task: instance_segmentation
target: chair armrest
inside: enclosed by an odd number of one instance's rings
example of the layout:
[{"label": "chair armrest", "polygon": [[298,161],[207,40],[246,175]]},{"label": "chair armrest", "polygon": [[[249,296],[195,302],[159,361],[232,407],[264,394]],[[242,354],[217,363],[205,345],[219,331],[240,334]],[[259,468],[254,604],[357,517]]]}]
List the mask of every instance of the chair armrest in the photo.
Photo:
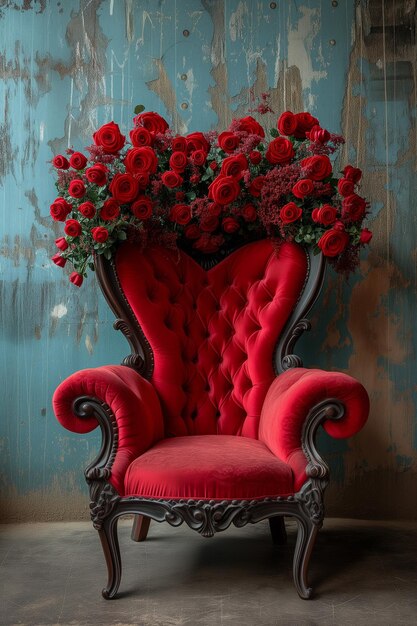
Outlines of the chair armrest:
[{"label": "chair armrest", "polygon": [[295,476],[295,487],[297,491],[312,473],[307,471],[307,464],[316,461],[320,465],[322,461],[314,447],[314,439],[317,428],[321,423],[329,435],[335,438],[344,438],[352,436],[362,428],[366,421],[369,413],[369,397],[363,386],[354,378],[345,374],[314,369],[294,368],[279,375],[272,384],[265,398],[260,420],[259,439],[267,445],[272,452],[291,466]]},{"label": "chair armrest", "polygon": [[86,470],[86,479],[108,479],[120,495],[124,495],[124,475],[131,462],[164,436],[163,419],[159,400],[152,384],[127,366],[104,366],[99,368],[81,370],[64,380],[55,391],[53,398],[53,408],[58,421],[68,430],[78,433],[87,433],[100,425],[103,438],[101,449],[98,456]]}]

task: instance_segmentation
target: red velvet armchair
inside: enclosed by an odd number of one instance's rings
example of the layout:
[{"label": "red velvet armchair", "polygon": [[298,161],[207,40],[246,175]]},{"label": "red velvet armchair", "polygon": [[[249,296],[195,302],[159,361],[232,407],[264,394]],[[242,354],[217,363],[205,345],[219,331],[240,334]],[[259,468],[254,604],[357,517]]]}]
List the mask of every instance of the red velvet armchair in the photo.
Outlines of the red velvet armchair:
[{"label": "red velvet armchair", "polygon": [[233,524],[238,527],[269,518],[273,539],[283,542],[285,535],[284,516],[293,516],[299,523],[293,570],[296,588],[301,598],[309,598],[313,592],[307,581],[308,562],[324,515],[323,498],[330,471],[315,447],[315,433],[321,424],[332,437],[350,437],[363,426],[369,411],[368,395],[360,383],[345,374],[305,369],[293,350],[295,341],[310,325],[304,317],[319,294],[324,274],[324,259],[320,256],[313,257],[297,244],[284,243],[276,250],[266,239],[243,246],[207,270],[183,252],[156,248],[142,252],[129,243],[121,245],[114,260],[97,259],[96,268],[101,287],[116,317],[115,328],[123,330],[132,350],[121,366],[107,366],[79,371],[60,384],[52,400],[58,421],[72,432],[87,433],[99,425],[103,434],[100,453],[84,473],[90,488],[92,524],[99,532],[108,569],[108,582],[103,592],[105,599],[115,597],[121,580],[121,561],[117,535],[117,518],[128,513],[135,516],[132,539],[145,539],[150,519],[176,526],[184,522],[207,538]]}]

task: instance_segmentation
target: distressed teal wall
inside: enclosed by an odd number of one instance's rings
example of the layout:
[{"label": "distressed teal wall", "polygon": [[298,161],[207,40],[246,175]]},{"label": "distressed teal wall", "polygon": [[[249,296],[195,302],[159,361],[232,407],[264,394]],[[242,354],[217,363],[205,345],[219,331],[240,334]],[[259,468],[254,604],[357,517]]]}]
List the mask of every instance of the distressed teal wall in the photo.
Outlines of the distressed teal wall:
[{"label": "distressed teal wall", "polygon": [[[135,103],[165,115],[178,132],[224,128],[235,115],[245,114],[252,105],[250,93],[270,92],[274,111],[309,109],[329,129],[343,132],[347,139],[346,158],[365,169],[363,192],[372,201],[374,238],[368,258],[364,257],[360,272],[347,284],[329,271],[325,289],[313,315],[314,335],[302,345],[309,365],[351,372],[365,383],[371,395],[372,413],[366,429],[352,441],[337,442],[321,437],[334,471],[328,509],[331,514],[364,517],[413,517],[417,516],[416,353],[416,164],[416,87],[415,2],[307,0],[270,2],[263,0],[63,0],[17,0],[0,4],[0,98],[5,114],[0,120],[0,240],[0,306],[2,388],[0,435],[1,515],[3,519],[75,518],[87,515],[87,499],[81,471],[97,450],[98,435],[76,436],[58,426],[51,411],[51,396],[58,382],[77,369],[120,361],[126,352],[125,341],[112,330],[112,318],[92,276],[79,291],[69,285],[67,277],[49,261],[59,229],[49,219],[49,205],[55,194],[48,161],[71,144],[78,150],[89,144],[92,131],[104,122],[114,119],[127,131]],[[274,124],[275,115],[262,123]]]}]

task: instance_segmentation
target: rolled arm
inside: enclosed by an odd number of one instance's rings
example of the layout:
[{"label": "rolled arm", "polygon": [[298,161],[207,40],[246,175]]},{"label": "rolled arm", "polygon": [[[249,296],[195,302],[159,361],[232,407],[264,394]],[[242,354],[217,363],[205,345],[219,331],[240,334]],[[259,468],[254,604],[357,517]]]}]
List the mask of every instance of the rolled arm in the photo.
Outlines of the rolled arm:
[{"label": "rolled arm", "polygon": [[159,399],[151,384],[132,369],[125,366],[104,366],[96,368],[81,370],[64,380],[55,391],[53,398],[53,408],[58,421],[68,430],[78,433],[86,433],[91,431],[104,421],[106,427],[103,431],[104,436],[107,431],[112,441],[111,450],[108,441],[103,443],[103,449],[107,456],[107,466],[109,470],[109,481],[116,489],[120,495],[124,495],[123,481],[127,468],[134,459],[148,449],[157,441],[163,437],[163,421]]},{"label": "rolled arm", "polygon": [[336,400],[343,406],[343,417],[334,421],[329,419],[323,421],[323,427],[330,436],[337,438],[344,438],[352,436],[362,428],[366,421],[369,413],[369,397],[363,386],[354,378],[345,374],[314,369],[296,368],[283,373],[274,380],[265,398],[260,420],[259,437],[276,455],[292,467],[295,477],[295,486],[298,490],[306,479],[306,468],[308,461],[303,450],[303,436],[307,419],[316,407],[327,401]]}]

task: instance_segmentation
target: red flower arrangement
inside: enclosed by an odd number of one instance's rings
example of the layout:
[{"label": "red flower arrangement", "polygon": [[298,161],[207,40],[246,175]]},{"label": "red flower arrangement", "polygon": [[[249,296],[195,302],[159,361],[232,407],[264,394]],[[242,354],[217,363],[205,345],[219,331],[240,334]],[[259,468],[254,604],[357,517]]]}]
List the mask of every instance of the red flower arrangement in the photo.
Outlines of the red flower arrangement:
[{"label": "red flower arrangement", "polygon": [[81,286],[88,266],[93,269],[92,254],[102,254],[110,258],[118,241],[128,238],[143,246],[156,243],[171,247],[177,245],[193,255],[225,255],[228,251],[254,239],[269,237],[277,242],[291,240],[313,246],[316,252],[322,252],[337,271],[348,274],[358,265],[360,247],[371,241],[372,233],[361,225],[370,206],[357,192],[362,170],[347,164],[341,176],[335,176],[330,158],[344,142],[343,138],[320,127],[318,120],[307,112],[295,114],[288,111],[279,116],[276,129],[270,131],[271,139],[267,142],[263,127],[251,116],[234,120],[225,132],[192,133],[185,136],[175,136],[164,119],[158,113],[146,112],[136,115],[128,143],[115,122],[105,124],[93,134],[94,144],[87,148],[90,157],[68,149],[67,156],[57,155],[52,162],[58,173],[58,196],[51,205],[50,212],[54,220],[64,222],[64,236],[55,241],[59,252],[52,257],[53,262],[62,268],[69,260],[75,269],[70,276],[71,283]]}]

